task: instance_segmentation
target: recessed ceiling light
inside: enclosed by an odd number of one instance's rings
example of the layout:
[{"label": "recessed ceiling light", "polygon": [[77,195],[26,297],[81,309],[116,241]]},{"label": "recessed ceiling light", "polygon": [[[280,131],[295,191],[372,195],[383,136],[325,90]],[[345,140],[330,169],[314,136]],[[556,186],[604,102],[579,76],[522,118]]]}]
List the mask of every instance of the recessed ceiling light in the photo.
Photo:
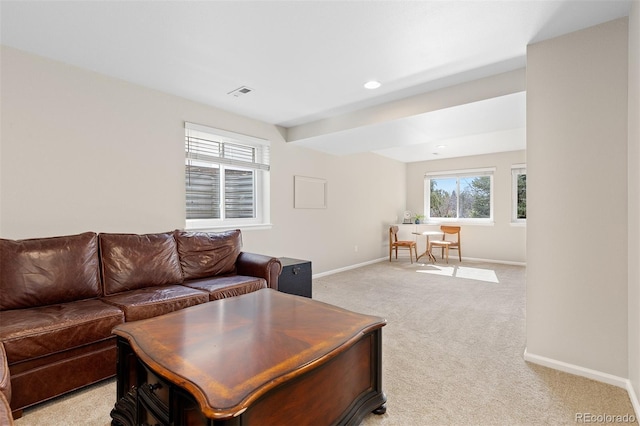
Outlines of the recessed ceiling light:
[{"label": "recessed ceiling light", "polygon": [[364,84],[364,87],[368,89],[376,89],[380,87],[381,85],[381,83],[377,81],[373,80],[371,80]]},{"label": "recessed ceiling light", "polygon": [[438,145],[437,148],[439,149],[443,149],[447,147],[446,145]]}]

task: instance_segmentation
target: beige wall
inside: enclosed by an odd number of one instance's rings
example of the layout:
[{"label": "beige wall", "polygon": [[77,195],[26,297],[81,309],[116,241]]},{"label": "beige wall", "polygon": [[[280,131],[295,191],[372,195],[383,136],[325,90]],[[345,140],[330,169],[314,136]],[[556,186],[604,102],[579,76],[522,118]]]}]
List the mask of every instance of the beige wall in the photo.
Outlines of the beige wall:
[{"label": "beige wall", "polygon": [[[69,234],[87,231],[148,233],[184,228],[184,120],[272,140],[271,209],[272,230],[247,230],[243,233],[245,250],[281,256],[297,257],[312,260],[314,273],[345,267],[385,256],[387,244],[386,223],[392,221],[405,204],[405,164],[371,154],[335,157],[286,143],[277,127],[216,109],[11,49],[1,47],[1,106],[0,237],[23,238]],[[324,210],[297,210],[293,208],[293,177],[297,174],[328,179],[328,208]]]},{"label": "beige wall", "polygon": [[529,355],[621,378],[628,378],[627,228],[627,19],[621,19],[529,46],[527,58],[527,135],[528,195],[527,254],[527,351]]},{"label": "beige wall", "polygon": [[628,159],[629,211],[628,215],[629,231],[629,246],[628,261],[629,275],[628,298],[629,326],[628,334],[629,356],[629,377],[635,397],[635,404],[636,413],[640,416],[640,268],[640,2],[635,1],[632,5],[629,21],[629,60],[628,135],[629,144]]},{"label": "beige wall", "polygon": [[419,162],[407,164],[407,209],[422,213],[424,209],[424,175],[428,172],[473,169],[495,167],[494,180],[494,225],[480,225],[462,224],[461,237],[463,244],[463,257],[521,263],[526,263],[526,227],[521,225],[511,225],[511,204],[512,200],[511,171],[512,165],[526,163],[526,151],[514,151],[495,154]]}]

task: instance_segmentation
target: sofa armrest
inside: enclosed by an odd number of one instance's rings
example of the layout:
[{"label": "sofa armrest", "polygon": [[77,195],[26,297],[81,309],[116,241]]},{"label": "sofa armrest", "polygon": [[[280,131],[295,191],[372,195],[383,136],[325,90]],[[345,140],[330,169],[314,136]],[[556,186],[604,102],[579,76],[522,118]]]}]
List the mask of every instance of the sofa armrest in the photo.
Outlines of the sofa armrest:
[{"label": "sofa armrest", "polygon": [[268,287],[277,290],[278,288],[278,278],[282,271],[282,264],[278,258],[253,253],[241,252],[237,259],[236,264],[237,273],[240,275],[253,276],[263,278],[267,281]]},{"label": "sofa armrest", "polygon": [[9,403],[6,398],[4,393],[0,393],[0,425],[7,426],[13,426],[14,424],[11,409]]},{"label": "sofa armrest", "polygon": [[11,387],[10,374],[9,372],[7,356],[2,342],[0,342],[0,394],[3,394],[7,401],[10,402],[11,400],[11,394],[12,392]]}]

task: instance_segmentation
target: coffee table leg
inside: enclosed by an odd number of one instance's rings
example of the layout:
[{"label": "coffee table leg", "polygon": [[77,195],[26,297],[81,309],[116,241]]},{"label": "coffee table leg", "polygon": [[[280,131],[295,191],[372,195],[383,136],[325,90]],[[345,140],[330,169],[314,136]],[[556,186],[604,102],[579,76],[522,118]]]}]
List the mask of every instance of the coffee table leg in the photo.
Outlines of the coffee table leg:
[{"label": "coffee table leg", "polygon": [[111,426],[134,426],[137,422],[137,389],[134,387],[122,398],[116,402],[116,403],[110,414],[112,419]]},{"label": "coffee table leg", "polygon": [[377,415],[381,415],[386,413],[387,407],[386,408],[386,403],[383,404],[374,410],[372,412]]}]

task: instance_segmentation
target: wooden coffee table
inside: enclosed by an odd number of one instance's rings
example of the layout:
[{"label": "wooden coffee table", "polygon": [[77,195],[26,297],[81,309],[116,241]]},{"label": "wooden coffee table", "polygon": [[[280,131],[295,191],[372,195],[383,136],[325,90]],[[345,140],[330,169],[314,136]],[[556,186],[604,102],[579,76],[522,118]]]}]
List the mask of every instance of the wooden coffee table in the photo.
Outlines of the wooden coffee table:
[{"label": "wooden coffee table", "polygon": [[381,383],[381,333],[386,321],[379,317],[359,314],[317,301],[268,289],[263,289],[253,293],[206,303],[158,317],[117,326],[113,332],[118,336],[117,403],[111,415],[114,425],[166,424],[187,425],[310,425],[358,424],[369,412],[384,413],[386,400]]}]

